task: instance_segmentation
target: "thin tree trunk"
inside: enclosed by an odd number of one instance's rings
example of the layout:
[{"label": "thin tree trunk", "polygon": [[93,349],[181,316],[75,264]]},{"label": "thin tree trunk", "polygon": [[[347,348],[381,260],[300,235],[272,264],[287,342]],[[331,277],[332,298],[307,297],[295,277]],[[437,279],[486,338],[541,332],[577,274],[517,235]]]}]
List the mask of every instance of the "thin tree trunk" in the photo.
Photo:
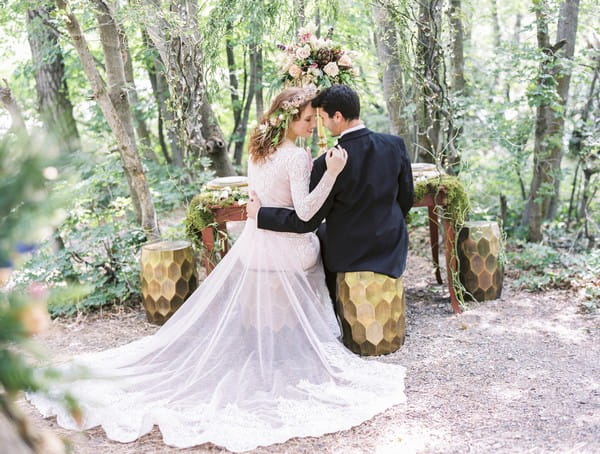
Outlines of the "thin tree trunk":
[{"label": "thin tree trunk", "polygon": [[[557,30],[556,42],[566,41],[565,46],[561,50],[559,54],[560,58],[560,68],[556,70],[557,75],[556,77],[558,85],[557,90],[561,100],[561,105],[566,109],[568,103],[571,73],[571,64],[574,54],[576,36],[577,30],[579,6],[579,0],[565,0],[561,6]],[[564,132],[565,115],[558,115],[557,135],[561,140],[557,147],[556,159],[552,161],[554,177],[554,194],[551,196],[546,196],[544,202],[545,219],[555,219],[558,210],[561,176],[561,164],[564,151],[562,144],[562,139]]]},{"label": "thin tree trunk", "polygon": [[55,8],[49,3],[35,9],[28,9],[26,13],[27,19],[28,40],[31,48],[34,70],[38,103],[41,118],[46,130],[57,142],[62,150],[72,153],[81,148],[80,140],[75,120],[73,114],[73,106],[69,98],[62,50],[59,44],[57,33],[48,24],[50,16]]},{"label": "thin tree trunk", "polygon": [[[455,98],[464,96],[466,84],[464,72],[464,30],[462,22],[462,9],[461,0],[451,0],[449,12],[450,18],[452,55],[451,62],[451,85],[453,94]],[[459,170],[461,157],[457,145],[463,131],[462,127],[454,127],[452,122],[448,127],[448,163],[447,167],[451,174],[457,174]]]},{"label": "thin tree trunk", "polygon": [[125,77],[128,87],[128,95],[131,103],[136,134],[140,144],[140,147],[145,158],[157,163],[157,158],[152,148],[151,144],[150,133],[147,127],[141,107],[137,89],[135,83],[132,59],[127,37],[123,30],[119,26],[119,37],[123,53],[123,57],[125,73]]},{"label": "thin tree trunk", "polygon": [[255,93],[256,111],[256,115],[257,121],[262,117],[264,110],[263,80],[263,50],[262,45],[259,45],[256,54],[256,69],[256,89]]},{"label": "thin tree trunk", "polygon": [[255,43],[250,45],[249,53],[250,55],[250,77],[247,94],[241,120],[235,133],[236,139],[234,158],[236,165],[241,165],[246,134],[250,111],[256,91],[257,81],[256,60],[257,62],[257,44]]},{"label": "thin tree trunk", "polygon": [[233,126],[229,141],[230,145],[236,143],[235,134],[238,129],[241,120],[242,108],[242,102],[240,101],[239,90],[239,82],[236,73],[235,54],[235,50],[231,35],[233,32],[233,27],[230,21],[227,25],[227,34],[225,42],[226,44],[226,54],[230,86],[230,96],[234,123]]},{"label": "thin tree trunk", "polygon": [[[158,135],[161,151],[167,163],[174,162],[177,167],[183,167],[183,153],[177,141],[177,135],[173,129],[172,124],[172,115],[168,105],[169,93],[164,74],[164,66],[159,54],[148,34],[146,30],[142,27],[142,39],[145,46],[150,52],[153,57],[146,59],[146,68],[148,72],[155,100],[157,104],[158,116]],[[166,128],[171,150],[171,154],[169,154],[164,132]]]},{"label": "thin tree trunk", "polygon": [[131,112],[125,87],[125,77],[121,50],[114,21],[106,4],[101,0],[93,0],[94,4],[98,9],[96,13],[99,23],[99,28],[105,55],[106,69],[109,82],[109,88],[98,72],[94,58],[90,51],[80,25],[67,0],[55,0],[57,7],[65,16],[65,24],[74,46],[80,58],[85,73],[93,89],[94,96],[115,136],[124,169],[130,189],[132,200],[141,225],[150,240],[160,238],[154,206],[136,146]]}]

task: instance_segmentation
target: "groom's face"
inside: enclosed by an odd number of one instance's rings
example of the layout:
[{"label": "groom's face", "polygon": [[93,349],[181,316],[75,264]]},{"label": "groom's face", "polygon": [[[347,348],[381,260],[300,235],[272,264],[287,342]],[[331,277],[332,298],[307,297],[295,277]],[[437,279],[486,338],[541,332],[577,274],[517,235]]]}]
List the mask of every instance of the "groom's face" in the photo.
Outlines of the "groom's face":
[{"label": "groom's face", "polygon": [[332,117],[324,110],[320,108],[320,114],[324,125],[330,132],[332,136],[337,136],[341,133],[344,119],[340,112],[336,111]]}]

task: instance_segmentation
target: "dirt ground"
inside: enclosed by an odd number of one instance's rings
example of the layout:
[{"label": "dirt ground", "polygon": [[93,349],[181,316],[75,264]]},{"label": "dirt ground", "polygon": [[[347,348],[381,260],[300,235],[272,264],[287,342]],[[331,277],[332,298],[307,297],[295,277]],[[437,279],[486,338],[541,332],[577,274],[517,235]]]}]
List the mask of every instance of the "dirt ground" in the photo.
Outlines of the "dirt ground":
[{"label": "dirt ground", "polygon": [[[452,313],[446,287],[435,284],[431,262],[423,257],[411,256],[405,278],[407,293],[407,336],[405,344],[400,350],[379,360],[403,364],[407,369],[406,385],[407,405],[393,408],[352,429],[315,438],[297,438],[278,445],[257,449],[253,453],[467,453],[600,453],[600,315],[580,313],[577,293],[569,291],[555,291],[533,294],[515,290],[507,278],[501,299],[472,305],[459,316]],[[54,321],[52,329],[42,335],[39,339],[57,359],[65,359],[81,352],[100,350],[122,344],[155,331],[156,327],[146,323],[143,311],[136,309],[115,309],[96,314]],[[20,402],[35,423],[71,438],[76,453],[215,453],[227,451],[209,444],[183,450],[169,448],[163,444],[158,429],[130,445],[108,441],[100,428],[81,433],[68,432],[58,427],[53,419],[43,420],[27,402]]]}]

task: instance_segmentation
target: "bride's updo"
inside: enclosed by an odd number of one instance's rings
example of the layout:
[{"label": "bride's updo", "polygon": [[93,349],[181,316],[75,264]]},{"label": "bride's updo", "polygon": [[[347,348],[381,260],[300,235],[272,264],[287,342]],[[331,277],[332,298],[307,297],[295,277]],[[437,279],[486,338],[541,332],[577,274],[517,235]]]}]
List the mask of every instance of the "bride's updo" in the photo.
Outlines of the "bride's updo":
[{"label": "bride's updo", "polygon": [[274,99],[268,111],[264,113],[259,123],[250,136],[249,153],[250,157],[255,163],[262,162],[271,154],[272,154],[285,138],[287,129],[291,121],[298,120],[302,111],[311,101],[316,95],[316,89],[294,87],[285,89]]}]

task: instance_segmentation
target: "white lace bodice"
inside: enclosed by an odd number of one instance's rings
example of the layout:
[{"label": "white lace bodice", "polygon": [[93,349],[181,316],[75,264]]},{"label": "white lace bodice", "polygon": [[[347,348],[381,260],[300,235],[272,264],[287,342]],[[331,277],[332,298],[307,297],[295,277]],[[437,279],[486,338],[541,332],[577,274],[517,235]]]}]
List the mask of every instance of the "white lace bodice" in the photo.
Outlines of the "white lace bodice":
[{"label": "white lace bodice", "polygon": [[336,178],[326,172],[312,192],[309,192],[311,165],[310,157],[306,151],[298,147],[284,146],[279,148],[262,163],[255,164],[249,159],[248,172],[250,186],[257,194],[263,206],[293,208],[301,220],[306,221],[313,217],[316,212],[320,209],[330,193]]}]

